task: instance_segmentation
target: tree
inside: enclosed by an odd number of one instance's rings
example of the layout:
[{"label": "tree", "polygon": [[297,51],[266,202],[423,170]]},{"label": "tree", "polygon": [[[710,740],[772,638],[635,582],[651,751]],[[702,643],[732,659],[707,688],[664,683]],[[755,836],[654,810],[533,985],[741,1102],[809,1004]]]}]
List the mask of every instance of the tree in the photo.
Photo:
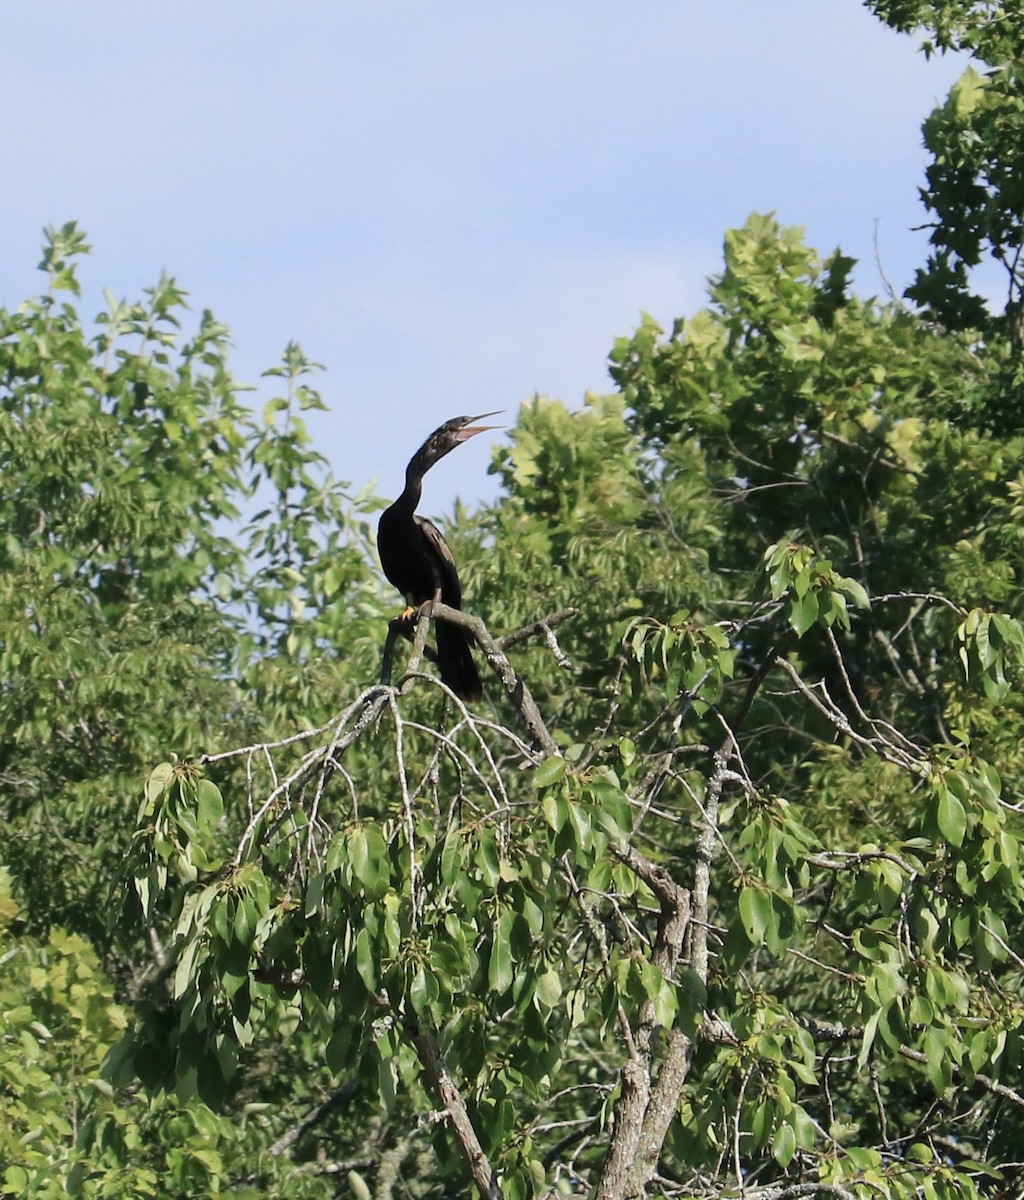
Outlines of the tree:
[{"label": "tree", "polygon": [[[1022,302],[1024,298],[1024,186],[1022,182],[1024,126],[1024,30],[1013,7],[982,0],[872,0],[867,6],[889,25],[906,33],[925,26],[924,52],[968,51],[973,59],[944,102],[931,113],[923,127],[925,145],[931,157],[921,195],[930,215],[932,253],[906,294],[948,328],[980,330],[992,338],[991,359],[1002,358],[1003,382],[980,417],[997,430],[1020,430],[1022,421]],[[1005,289],[1002,307],[991,313],[985,298],[971,289],[971,271],[986,259],[1002,268]]]},{"label": "tree", "polygon": [[267,374],[286,379],[288,395],[268,402],[261,422],[241,405],[225,359],[228,330],[205,311],[193,336],[180,338],[185,295],[169,277],[148,291],[144,305],[109,300],[91,341],[67,295],[78,296],[74,258],[88,249],[74,225],[51,231],[42,264],[51,290],[0,318],[0,363],[3,371],[0,511],[4,533],[0,604],[8,616],[0,644],[1,767],[9,810],[2,858],[17,871],[32,924],[44,927],[54,912],[96,938],[110,873],[94,856],[124,852],[123,797],[156,755],[205,743],[223,730],[225,719],[239,730],[310,711],[309,686],[289,672],[289,704],[283,705],[273,674],[284,650],[295,664],[338,632],[330,603],[341,594],[354,601],[369,579],[362,541],[367,536],[333,480],[313,478],[320,460],[309,448],[300,412],[322,404],[303,379],[310,369],[297,346],[288,346],[283,365]]},{"label": "tree", "polygon": [[[392,601],[377,580],[365,518],[380,503],[334,484],[308,444],[300,414],[319,402],[297,346],[277,369],[285,392],[258,418],[240,403],[212,317],[180,341],[180,292],[168,280],[89,341],[73,309],[49,296],[3,317],[5,463],[19,475],[5,514],[2,745],[11,899],[0,893],[5,942],[0,988],[7,1020],[0,1069],[16,1121],[1,1148],[6,1188],[19,1194],[138,1194],[407,1195],[561,1196],[969,1196],[1020,1192],[1021,882],[1021,433],[994,418],[1013,398],[1011,323],[859,299],[849,293],[850,259],[820,255],[768,215],[729,232],[707,307],[666,332],[649,319],[612,349],[613,395],[591,396],[580,414],[539,398],[524,407],[495,463],[503,494],[450,532],[471,613],[433,616],[470,623],[489,663],[485,703],[469,708],[445,690],[422,654],[383,637]],[[937,43],[986,28],[992,5],[876,6],[892,23],[929,16]],[[73,288],[74,228],[54,233],[45,261],[56,291]],[[93,908],[126,851],[109,926]],[[44,848],[39,823],[61,832],[65,849]],[[67,455],[58,488],[44,468],[58,451]],[[962,214],[937,215],[951,246]],[[74,708],[47,702],[58,681]],[[116,818],[134,791],[136,821]],[[72,969],[84,990],[63,999]],[[182,469],[207,454],[210,474]]]},{"label": "tree", "polygon": [[[204,311],[193,334],[182,335],[185,294],[166,277],[137,304],[109,299],[91,335],[77,315],[75,258],[88,250],[81,232],[72,225],[49,231],[43,260],[48,292],[0,316],[0,457],[4,478],[0,556],[0,856],[12,890],[2,929],[4,1091],[13,1108],[0,1162],[12,1195],[63,1195],[65,1182],[88,1194],[150,1194],[166,1176],[197,1195],[251,1171],[251,1147],[271,1144],[263,1116],[244,1117],[250,1137],[238,1137],[238,1122],[195,1106],[112,1098],[98,1064],[128,1018],[113,998],[130,1005],[162,963],[150,930],[139,943],[115,935],[111,904],[132,830],[126,803],[156,758],[227,735],[238,737],[314,714],[338,676],[324,649],[341,643],[340,596],[352,605],[379,592],[365,562],[367,497],[348,499],[310,448],[301,413],[321,403],[306,379],[311,367],[294,344],[271,374],[286,388],[258,417],[242,405],[225,360],[228,331]],[[284,1106],[308,1107],[306,1087],[289,1079]],[[344,621],[346,651],[355,658],[361,645],[357,619]],[[246,1102],[259,1105],[267,1092],[257,1074]],[[296,1176],[290,1195],[323,1185]]]},{"label": "tree", "polygon": [[[621,399],[596,400],[577,419],[542,401],[526,408],[500,461],[508,496],[479,521],[490,551],[481,604],[524,624],[533,615],[548,649],[527,654],[515,629],[499,643],[477,628],[502,682],[483,716],[419,671],[361,690],[318,728],[157,768],[148,781],[132,862],[142,924],[160,927],[176,967],[159,1045],[145,1022],[124,1045],[118,1063],[220,1100],[246,1047],[277,1035],[288,1013],[325,1049],[327,1063],[402,1128],[421,1126],[439,1158],[424,1194],[468,1173],[484,1195],[524,1196],[584,1188],[599,1197],[714,1193],[737,1184],[771,1196],[817,1189],[971,1194],[1014,1156],[1024,1100],[1012,1087],[1021,1049],[1015,942],[1022,894],[1013,785],[1020,768],[1020,704],[1009,684],[1024,652],[1013,547],[1019,537],[1021,444],[958,426],[966,392],[994,386],[984,354],[903,311],[850,299],[840,256],[821,264],[793,232],[759,216],[729,236],[711,307],[663,337],[649,321],[612,355]],[[535,554],[552,555],[560,570],[544,592],[549,606],[579,597],[585,612],[538,613]],[[373,1159],[364,1134],[351,1126],[343,1157]],[[664,590],[621,586],[655,576],[662,563]],[[583,691],[565,668],[581,653]],[[505,652],[533,666],[524,679]]]}]

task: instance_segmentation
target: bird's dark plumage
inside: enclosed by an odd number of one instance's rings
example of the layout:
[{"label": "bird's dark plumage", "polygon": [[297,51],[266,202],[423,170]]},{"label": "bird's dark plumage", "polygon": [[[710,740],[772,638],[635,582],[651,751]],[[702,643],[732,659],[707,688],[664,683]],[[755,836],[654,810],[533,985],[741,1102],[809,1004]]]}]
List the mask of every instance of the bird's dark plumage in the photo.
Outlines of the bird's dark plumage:
[{"label": "bird's dark plumage", "polygon": [[[382,513],[378,527],[377,544],[383,570],[388,579],[405,597],[408,604],[415,608],[436,599],[453,608],[461,608],[461,589],[454,560],[444,537],[433,523],[415,512],[421,496],[423,476],[437,461],[461,443],[491,427],[472,424],[495,413],[486,413],[479,416],[453,418],[434,431],[412,458],[407,466],[405,488],[396,501]],[[437,657],[442,681],[465,700],[479,699],[482,693],[481,683],[471,651],[470,637],[464,628],[438,621],[436,625]]]}]

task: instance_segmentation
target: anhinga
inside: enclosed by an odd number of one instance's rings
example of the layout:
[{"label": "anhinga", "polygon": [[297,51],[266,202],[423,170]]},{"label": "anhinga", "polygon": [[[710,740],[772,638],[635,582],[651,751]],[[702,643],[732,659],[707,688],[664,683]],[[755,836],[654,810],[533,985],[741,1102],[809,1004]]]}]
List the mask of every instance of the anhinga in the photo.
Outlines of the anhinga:
[{"label": "anhinga", "polygon": [[[453,608],[461,608],[461,589],[453,556],[442,534],[430,520],[414,513],[421,497],[423,475],[441,458],[462,443],[492,427],[472,424],[495,413],[487,413],[473,417],[465,416],[450,419],[432,433],[411,459],[406,469],[405,488],[396,501],[381,514],[376,541],[385,576],[405,597],[411,609],[437,600]],[[437,659],[442,681],[464,700],[477,700],[482,694],[480,678],[472,656],[470,635],[463,627],[440,622],[436,624]]]}]

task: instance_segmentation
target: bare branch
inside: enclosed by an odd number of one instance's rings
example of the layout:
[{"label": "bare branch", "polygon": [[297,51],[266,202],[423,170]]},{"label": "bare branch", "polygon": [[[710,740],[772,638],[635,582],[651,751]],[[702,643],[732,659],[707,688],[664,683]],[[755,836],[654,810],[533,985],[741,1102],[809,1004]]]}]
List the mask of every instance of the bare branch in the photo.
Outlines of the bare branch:
[{"label": "bare branch", "polygon": [[330,1114],[343,1105],[356,1094],[359,1088],[359,1080],[350,1080],[333,1092],[322,1102],[315,1106],[273,1143],[268,1149],[268,1153],[276,1156],[282,1154],[303,1135],[323,1122]]},{"label": "bare branch", "polygon": [[503,1192],[479,1140],[460,1092],[449,1072],[434,1035],[412,1021],[405,1021],[405,1028],[413,1042],[428,1078],[440,1100],[473,1180],[485,1200],[503,1200]]},{"label": "bare branch", "polygon": [[947,597],[936,593],[930,593],[908,591],[881,595],[871,597],[872,604],[886,603],[911,599],[918,599],[942,605],[950,609],[953,613],[962,618],[966,615],[966,610]]},{"label": "bare branch", "polygon": [[542,618],[496,640],[496,644],[503,650],[537,635],[549,633],[553,627],[578,614],[580,610],[575,607],[569,607]]},{"label": "bare branch", "polygon": [[[517,673],[498,642],[494,639],[481,618],[435,601],[430,616],[431,620],[443,620],[467,629],[472,633],[483,650],[489,663],[501,679],[510,700],[522,717],[530,732],[546,756],[558,754],[558,746],[551,735],[527,686],[521,676]],[[542,627],[546,622],[538,622]]]}]

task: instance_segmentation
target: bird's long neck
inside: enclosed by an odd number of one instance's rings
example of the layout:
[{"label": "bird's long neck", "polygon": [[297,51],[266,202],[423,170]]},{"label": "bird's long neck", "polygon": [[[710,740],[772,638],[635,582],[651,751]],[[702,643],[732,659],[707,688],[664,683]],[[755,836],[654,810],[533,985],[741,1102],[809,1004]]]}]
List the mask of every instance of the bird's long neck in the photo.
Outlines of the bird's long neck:
[{"label": "bird's long neck", "polygon": [[422,493],[422,478],[427,468],[419,462],[419,454],[411,460],[406,469],[405,486],[403,491],[391,507],[409,514],[413,514],[420,501]]}]

